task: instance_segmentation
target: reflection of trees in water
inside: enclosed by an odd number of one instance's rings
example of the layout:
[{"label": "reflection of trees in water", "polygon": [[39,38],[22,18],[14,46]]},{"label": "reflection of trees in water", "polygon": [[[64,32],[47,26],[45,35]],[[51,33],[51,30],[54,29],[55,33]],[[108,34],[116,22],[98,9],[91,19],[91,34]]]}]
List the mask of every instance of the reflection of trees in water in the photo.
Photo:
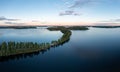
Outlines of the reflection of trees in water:
[{"label": "reflection of trees in water", "polygon": [[13,59],[13,60],[18,59],[30,57],[33,57],[34,55],[38,55],[39,53],[44,54],[44,52],[45,52],[51,48],[54,48],[64,44],[65,43],[67,43],[70,39],[70,37],[72,33],[70,30],[88,30],[88,28],[84,27],[70,27],[72,28],[68,27],[70,28],[60,27],[54,27],[50,28],[46,28],[51,31],[60,30],[63,34],[63,36],[59,39],[55,41],[51,41],[51,43],[41,43],[41,44],[30,42],[17,42],[19,43],[11,42],[7,42],[9,43],[3,42],[0,46],[0,59],[1,63],[3,61],[7,61]]},{"label": "reflection of trees in water", "polygon": [[40,53],[38,52],[32,52],[34,53],[21,54],[15,55],[11,56],[13,55],[10,56],[6,56],[0,57],[0,62],[2,62],[12,60],[18,60],[23,58],[32,57],[35,55],[38,55]]},{"label": "reflection of trees in water", "polygon": [[[9,56],[1,56],[0,58],[0,62],[3,62],[11,60],[17,60],[26,58],[35,56],[36,54],[36,56],[40,54],[44,54],[46,52],[50,50],[50,48],[48,48],[48,49],[35,52],[28,53],[20,54],[13,55]],[[51,47],[51,48],[55,48],[59,46],[64,44],[65,43],[69,42],[70,39],[69,39],[63,43],[62,44]]]},{"label": "reflection of trees in water", "polygon": [[32,56],[37,55],[40,53],[45,54],[43,53],[50,49],[50,46],[52,48],[57,47],[61,45],[62,45],[70,40],[71,32],[70,30],[66,29],[61,29],[63,30],[59,29],[63,34],[63,36],[59,39],[55,41],[52,41],[51,44],[47,43],[37,44],[38,43],[28,42],[21,42],[17,43],[13,42],[7,42],[9,43],[3,42],[0,46],[0,57],[1,55],[0,59],[1,63],[3,61],[7,61],[13,59],[13,60],[18,59],[30,57],[34,57]]},{"label": "reflection of trees in water", "polygon": [[20,54],[15,55],[7,56],[0,57],[0,62],[2,62],[12,60],[17,60],[29,57],[32,57],[41,53],[41,54],[45,54],[43,53],[47,51],[48,50],[44,50],[42,51],[34,52],[30,53]]}]

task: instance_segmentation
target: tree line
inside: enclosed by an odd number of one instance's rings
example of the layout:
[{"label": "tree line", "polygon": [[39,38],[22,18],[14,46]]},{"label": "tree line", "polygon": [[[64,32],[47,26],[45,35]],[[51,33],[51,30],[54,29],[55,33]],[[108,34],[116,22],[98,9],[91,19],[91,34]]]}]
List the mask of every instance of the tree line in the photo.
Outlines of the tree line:
[{"label": "tree line", "polygon": [[0,46],[0,56],[6,56],[18,54],[27,53],[34,52],[47,49],[50,48],[50,43],[39,43],[41,44],[30,42],[3,42]]},{"label": "tree line", "polygon": [[53,41],[50,42],[52,43],[38,43],[34,42],[36,43],[30,42],[11,42],[13,41],[8,42],[4,42],[0,44],[0,56],[7,56],[19,54],[23,54],[35,52],[46,50],[52,47],[55,47],[63,44],[68,41],[69,41],[71,34],[72,34],[70,30],[65,28],[66,27],[56,27],[58,28],[54,29],[51,30],[56,30],[56,29],[59,30],[63,33],[63,35],[60,39]]}]

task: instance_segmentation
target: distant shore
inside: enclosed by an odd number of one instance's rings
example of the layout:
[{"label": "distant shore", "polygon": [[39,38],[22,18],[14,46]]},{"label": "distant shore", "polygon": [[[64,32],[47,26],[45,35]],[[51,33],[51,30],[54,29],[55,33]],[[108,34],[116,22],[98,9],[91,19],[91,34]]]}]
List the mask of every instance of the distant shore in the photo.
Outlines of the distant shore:
[{"label": "distant shore", "polygon": [[120,26],[0,26],[0,29],[10,29],[8,28],[17,29],[31,29],[29,28],[36,29],[38,27],[64,27],[68,28],[72,30],[72,29],[75,30],[80,30],[81,28],[85,28],[86,30],[88,29],[84,27],[88,27],[101,28],[120,28]]},{"label": "distant shore", "polygon": [[48,27],[46,26],[0,26],[0,29],[6,29],[10,28],[15,29],[25,29],[34,28],[34,29],[38,27]]}]

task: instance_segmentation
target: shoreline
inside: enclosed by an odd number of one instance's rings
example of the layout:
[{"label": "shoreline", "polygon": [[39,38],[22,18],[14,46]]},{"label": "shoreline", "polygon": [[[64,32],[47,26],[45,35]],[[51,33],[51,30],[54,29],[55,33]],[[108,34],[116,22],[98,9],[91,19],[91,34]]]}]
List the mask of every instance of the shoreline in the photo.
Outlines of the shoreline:
[{"label": "shoreline", "polygon": [[[13,55],[24,54],[28,53],[37,52],[44,50],[46,50],[52,47],[55,47],[61,45],[65,43],[69,40],[71,35],[71,31],[66,29],[62,29],[60,30],[63,34],[63,36],[59,39],[55,41],[51,41],[51,43],[42,43],[38,44],[40,43],[36,43],[28,42],[29,43],[23,42],[16,43],[14,42],[3,42],[0,46],[0,50],[1,48],[0,53],[0,57],[13,56]],[[22,46],[20,45],[25,45],[23,46],[22,47],[26,46],[25,47],[25,48],[20,48],[18,50],[18,47]],[[29,48],[26,48],[28,45]],[[12,45],[14,46],[11,46]]]}]

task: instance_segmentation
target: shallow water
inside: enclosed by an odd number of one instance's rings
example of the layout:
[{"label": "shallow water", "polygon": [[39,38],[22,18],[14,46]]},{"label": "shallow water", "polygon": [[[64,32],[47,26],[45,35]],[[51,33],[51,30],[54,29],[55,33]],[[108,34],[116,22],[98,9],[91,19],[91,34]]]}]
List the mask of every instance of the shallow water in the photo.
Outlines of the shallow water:
[{"label": "shallow water", "polygon": [[[90,30],[84,31],[72,31],[72,33],[70,41],[66,43],[61,46],[55,48],[51,48],[51,49],[44,52],[29,54],[28,55],[12,57],[12,58],[5,61],[1,61],[0,64],[0,70],[3,72],[10,72],[8,71],[15,72],[46,72],[50,71],[55,72],[59,72],[63,71],[68,72],[120,72],[120,32],[120,28],[90,28]],[[49,31],[45,29],[28,29],[14,30],[9,29],[3,30],[1,28],[0,33],[1,33],[0,37],[0,41],[12,41],[10,40],[17,41],[26,41],[41,42],[45,42],[45,41],[49,42],[53,40],[55,40],[61,37],[63,35],[58,31]]]}]

